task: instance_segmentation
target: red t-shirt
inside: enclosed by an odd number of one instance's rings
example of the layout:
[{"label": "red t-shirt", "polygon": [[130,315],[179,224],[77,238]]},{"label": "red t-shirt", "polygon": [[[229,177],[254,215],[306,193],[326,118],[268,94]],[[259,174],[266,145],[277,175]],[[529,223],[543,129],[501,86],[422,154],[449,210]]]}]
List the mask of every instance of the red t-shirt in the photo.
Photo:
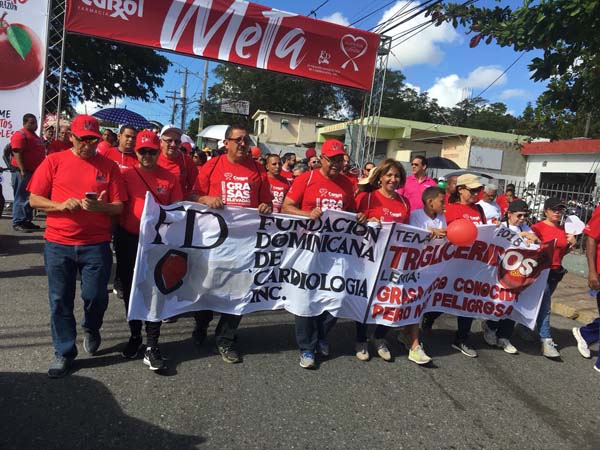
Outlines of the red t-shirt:
[{"label": "red t-shirt", "polygon": [[594,210],[591,218],[587,224],[584,230],[584,234],[593,238],[596,242],[596,270],[600,275],[600,206]]},{"label": "red t-shirt", "polygon": [[542,242],[546,242],[557,239],[553,255],[552,265],[552,269],[559,269],[561,266],[562,258],[564,257],[568,250],[569,245],[567,240],[566,233],[563,226],[558,227],[546,224],[542,221],[533,224],[531,228]]},{"label": "red t-shirt", "polygon": [[339,175],[333,179],[327,178],[322,174],[320,169],[316,169],[300,174],[294,181],[287,195],[292,200],[298,204],[300,209],[304,211],[310,211],[317,207],[323,210],[356,211],[356,206],[353,193],[353,186],[349,179],[343,175]]},{"label": "red t-shirt", "polygon": [[382,222],[387,222],[408,223],[410,212],[410,208],[406,199],[398,193],[398,197],[393,199],[383,196],[378,189],[372,192],[362,192],[357,195],[356,202],[358,211],[364,213],[368,219],[373,217],[377,218]]},{"label": "red t-shirt", "polygon": [[136,156],[135,152],[126,153],[119,150],[118,147],[111,147],[103,151],[100,151],[99,153],[117,163],[122,173],[123,173],[125,169],[139,166],[138,160]]},{"label": "red t-shirt", "polygon": [[64,142],[63,142],[59,140],[54,140],[48,145],[47,150],[47,154],[50,154],[58,152],[72,148],[72,144],[70,141]]},{"label": "red t-shirt", "polygon": [[202,166],[192,190],[193,194],[203,196],[221,197],[225,205],[232,206],[255,208],[261,203],[271,203],[273,198],[265,169],[250,157],[238,163],[232,163],[225,154],[210,160]]},{"label": "red t-shirt", "polygon": [[287,179],[291,182],[294,180],[293,171],[289,170],[282,169],[279,175]]},{"label": "red t-shirt", "polygon": [[[46,151],[44,143],[40,137],[34,133],[24,128],[17,131],[11,136],[10,143],[12,150],[17,149],[20,151],[24,167],[26,171],[33,172],[43,161],[46,155]],[[14,154],[11,160],[11,164],[16,167],[17,163]]]},{"label": "red t-shirt", "polygon": [[[496,197],[496,202],[500,207],[503,215],[505,214],[508,208],[509,203],[506,199],[506,193],[505,195],[504,193]],[[515,196],[514,195],[513,200],[519,200],[519,198]]]},{"label": "red t-shirt", "polygon": [[470,204],[466,205],[459,203],[451,203],[446,205],[446,210],[445,215],[446,221],[448,225],[455,220],[462,218],[468,219],[476,225],[486,224],[485,216],[482,211],[480,207],[475,204]]},{"label": "red t-shirt", "polygon": [[358,190],[358,178],[355,176],[351,174],[341,174],[344,176],[352,183],[353,189],[353,193],[356,193]]},{"label": "red t-shirt", "polygon": [[[98,154],[87,160],[81,159],[70,151],[64,151],[49,155],[35,172],[27,189],[33,194],[45,197],[56,202],[63,202],[70,198],[83,199],[86,192],[95,192],[99,195],[103,191],[107,191],[103,199],[108,203],[126,200],[126,194],[124,190],[121,175],[117,166],[114,162]],[[94,244],[111,241],[111,218],[108,214],[89,212],[81,209],[73,212],[48,212],[46,222],[47,227],[44,236],[48,241],[65,245],[79,245]]]},{"label": "red t-shirt", "polygon": [[168,159],[161,151],[158,160],[158,165],[166,169],[177,177],[180,183],[184,197],[187,197],[192,190],[192,188],[198,175],[198,169],[191,158],[191,157],[181,152],[172,160]]},{"label": "red t-shirt", "polygon": [[276,177],[267,176],[267,179],[270,185],[271,192],[273,196],[273,212],[277,213],[281,212],[281,206],[286,195],[289,190],[290,186],[290,181],[282,176]]},{"label": "red t-shirt", "polygon": [[126,169],[123,173],[123,179],[128,201],[125,202],[123,212],[120,218],[120,225],[128,232],[134,234],[139,234],[140,224],[141,219],[145,202],[146,193],[149,186],[153,194],[154,199],[162,205],[168,205],[182,200],[183,197],[180,184],[176,176],[165,169],[159,166],[152,170],[145,170],[138,168],[132,168]]}]

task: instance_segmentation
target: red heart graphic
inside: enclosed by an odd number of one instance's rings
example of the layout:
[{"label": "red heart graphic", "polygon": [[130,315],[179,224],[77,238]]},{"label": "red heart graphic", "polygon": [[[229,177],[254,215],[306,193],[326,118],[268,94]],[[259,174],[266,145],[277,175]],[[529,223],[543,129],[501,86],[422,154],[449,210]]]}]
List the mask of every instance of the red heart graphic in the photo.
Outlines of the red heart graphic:
[{"label": "red heart graphic", "polygon": [[183,283],[183,279],[187,273],[187,253],[175,250],[169,250],[158,262],[155,268],[154,274],[155,278],[155,282],[158,288],[163,294],[167,294],[179,288]]}]

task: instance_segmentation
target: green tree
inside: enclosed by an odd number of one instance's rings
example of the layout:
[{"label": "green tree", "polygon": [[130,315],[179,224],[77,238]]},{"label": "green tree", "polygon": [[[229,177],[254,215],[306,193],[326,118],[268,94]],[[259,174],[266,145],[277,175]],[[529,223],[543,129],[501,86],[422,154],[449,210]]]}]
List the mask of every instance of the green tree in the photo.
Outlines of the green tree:
[{"label": "green tree", "polygon": [[482,41],[489,45],[492,41],[503,47],[510,46],[517,52],[536,50],[542,51],[542,57],[533,58],[529,66],[533,79],[537,81],[550,80],[556,81],[549,84],[546,96],[540,100],[551,102],[550,106],[579,113],[594,113],[597,117],[600,110],[600,85],[597,81],[600,67],[600,3],[596,0],[549,0],[541,1],[525,0],[520,7],[514,8],[500,5],[493,8],[479,7],[473,2],[459,3],[443,3],[432,8],[429,12],[434,23],[438,25],[446,21],[451,22],[455,27],[463,26],[468,34],[473,34],[469,45],[474,48]]}]

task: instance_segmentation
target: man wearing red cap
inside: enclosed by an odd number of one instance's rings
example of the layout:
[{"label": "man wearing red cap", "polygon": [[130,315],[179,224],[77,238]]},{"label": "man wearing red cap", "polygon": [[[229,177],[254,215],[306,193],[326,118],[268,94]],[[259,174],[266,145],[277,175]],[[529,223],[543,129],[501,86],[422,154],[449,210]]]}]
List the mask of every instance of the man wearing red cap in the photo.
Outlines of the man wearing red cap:
[{"label": "man wearing red cap", "polygon": [[[302,174],[295,179],[283,203],[282,213],[304,216],[314,220],[320,218],[324,211],[328,209],[342,211],[356,211],[352,182],[341,173],[344,162],[345,151],[342,143],[334,139],[329,139],[323,143],[320,156],[321,164],[320,168]],[[309,317],[295,316],[296,339],[301,352],[300,359],[300,366],[309,369],[315,368],[315,352],[317,351],[324,356],[329,356],[329,346],[326,338],[337,319],[327,311],[316,317]],[[357,221],[363,224],[367,219],[364,214],[358,212]]]},{"label": "man wearing red cap", "polygon": [[[252,159],[249,154],[250,146],[250,139],[246,128],[240,124],[229,125],[226,131],[224,142],[226,153],[212,158],[201,169],[193,188],[191,196],[192,200],[216,209],[222,208],[226,205],[250,208],[256,208],[260,214],[270,214],[272,210],[272,196],[264,167]],[[215,331],[217,348],[224,361],[230,363],[236,363],[241,362],[241,358],[235,346],[236,332],[242,316],[222,313]],[[195,344],[201,345],[207,334],[207,329],[213,317],[213,311],[200,311],[195,314],[196,326],[192,336]]]},{"label": "man wearing red cap", "polygon": [[173,125],[166,125],[162,128],[160,136],[161,152],[159,155],[158,165],[166,169],[178,177],[180,182],[184,198],[188,196],[191,191],[198,174],[198,170],[191,157],[183,152],[181,149],[183,131],[179,128]]},{"label": "man wearing red cap", "polygon": [[12,218],[13,230],[26,233],[41,229],[40,227],[32,223],[33,217],[33,208],[28,204],[29,196],[27,190],[27,186],[33,173],[45,158],[45,147],[43,141],[35,132],[38,126],[36,117],[32,114],[28,113],[23,116],[23,128],[13,133],[10,142],[12,153],[11,165],[17,169],[12,174],[12,183],[14,199],[12,207]]},{"label": "man wearing red cap", "polygon": [[84,331],[84,351],[93,355],[99,348],[101,341],[100,330],[108,303],[107,285],[111,274],[112,254],[109,244],[111,237],[111,217],[122,213],[125,196],[120,171],[114,162],[96,152],[96,146],[101,137],[97,119],[87,115],[79,115],[72,121],[71,150],[55,153],[48,156],[37,169],[28,186],[31,206],[47,213],[45,237],[45,265],[48,281],[52,339],[55,350],[55,357],[48,371],[49,377],[56,378],[67,375],[73,360],[77,356],[75,318],[73,314],[77,274],[81,275],[81,297],[84,303],[84,318],[82,324]]},{"label": "man wearing red cap", "polygon": [[[138,162],[135,166],[126,170],[123,174],[124,183],[127,197],[120,219],[120,225],[115,235],[117,266],[118,274],[122,283],[126,313],[128,309],[139,238],[140,223],[147,191],[160,205],[169,205],[183,199],[180,183],[176,176],[165,169],[157,165],[160,149],[160,142],[158,137],[154,132],[146,130],[137,134],[135,149]],[[158,347],[158,340],[160,333],[161,321],[157,322],[146,322],[147,343],[144,355],[144,363],[153,371],[164,369],[165,364]],[[142,322],[138,320],[129,321],[130,338],[121,355],[128,360],[136,357],[142,348]]]}]

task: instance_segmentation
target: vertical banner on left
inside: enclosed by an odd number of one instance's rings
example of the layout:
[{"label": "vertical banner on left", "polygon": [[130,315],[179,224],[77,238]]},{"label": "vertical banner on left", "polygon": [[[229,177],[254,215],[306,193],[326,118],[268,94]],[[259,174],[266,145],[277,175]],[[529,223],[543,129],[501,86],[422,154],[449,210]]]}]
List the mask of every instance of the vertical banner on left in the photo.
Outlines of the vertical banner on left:
[{"label": "vertical banner on left", "polygon": [[[22,128],[22,116],[27,113],[35,114],[41,127],[42,118],[38,116],[42,110],[47,46],[48,12],[49,0],[0,0],[0,150],[8,144],[13,133]],[[12,200],[12,191],[9,172],[1,172],[4,196],[8,200]],[[0,165],[5,168],[3,160]]]}]

